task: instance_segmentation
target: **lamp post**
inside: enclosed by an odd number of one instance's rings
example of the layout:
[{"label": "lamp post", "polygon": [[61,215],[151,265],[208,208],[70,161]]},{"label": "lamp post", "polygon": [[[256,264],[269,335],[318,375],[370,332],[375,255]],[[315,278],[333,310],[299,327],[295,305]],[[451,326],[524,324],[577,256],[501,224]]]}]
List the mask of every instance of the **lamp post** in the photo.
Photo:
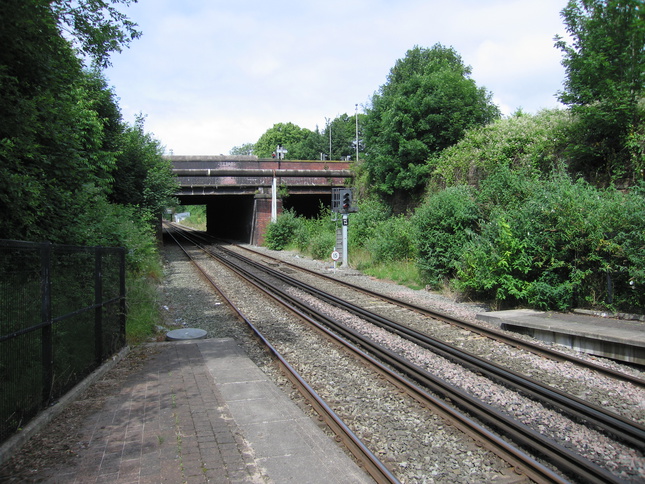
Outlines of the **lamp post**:
[{"label": "lamp post", "polygon": [[355,111],[356,131],[356,160],[354,161],[358,162],[359,152],[359,143],[358,122],[358,104],[356,104],[355,107]]},{"label": "lamp post", "polygon": [[332,157],[332,140],[331,125],[330,118],[325,118],[326,120],[327,125],[329,133],[329,161],[331,161]]}]

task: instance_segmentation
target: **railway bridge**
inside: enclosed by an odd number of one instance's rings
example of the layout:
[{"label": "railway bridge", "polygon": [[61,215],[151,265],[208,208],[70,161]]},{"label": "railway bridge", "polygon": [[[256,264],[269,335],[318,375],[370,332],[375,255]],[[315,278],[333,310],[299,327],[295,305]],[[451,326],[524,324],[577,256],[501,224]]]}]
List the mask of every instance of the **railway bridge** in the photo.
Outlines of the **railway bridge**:
[{"label": "railway bridge", "polygon": [[255,156],[221,156],[168,156],[179,185],[176,195],[182,205],[206,205],[207,221],[207,231],[214,235],[259,245],[263,242],[266,228],[273,217],[277,216],[285,208],[293,208],[301,215],[312,216],[317,214],[321,205],[330,207],[332,188],[344,186],[352,177],[349,161],[299,161],[259,158]]}]

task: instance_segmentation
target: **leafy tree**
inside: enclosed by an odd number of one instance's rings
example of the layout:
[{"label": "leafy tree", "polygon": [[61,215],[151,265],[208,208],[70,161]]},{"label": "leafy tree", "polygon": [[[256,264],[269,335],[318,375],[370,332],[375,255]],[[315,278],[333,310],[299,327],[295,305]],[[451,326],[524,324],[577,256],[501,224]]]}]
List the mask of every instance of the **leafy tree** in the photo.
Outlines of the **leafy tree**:
[{"label": "leafy tree", "polygon": [[[325,147],[322,151],[326,153],[329,151],[329,146],[330,132],[331,130],[331,140],[332,148],[331,159],[338,159],[350,157],[353,161],[356,157],[356,149],[355,145],[356,133],[356,115],[350,116],[346,113],[336,117],[324,130],[323,135]],[[361,128],[364,123],[364,119],[365,115],[359,115],[359,141],[361,138]],[[359,146],[360,151],[363,146]]]},{"label": "leafy tree", "polygon": [[230,151],[229,154],[232,155],[252,155],[254,151],[254,144],[252,143],[246,143],[238,146],[234,146]]},{"label": "leafy tree", "polygon": [[110,195],[111,201],[124,205],[135,205],[159,217],[165,207],[174,203],[173,195],[177,188],[170,164],[163,159],[164,149],[160,142],[144,131],[144,117],[140,115],[136,120],[134,126],[125,126],[121,139],[121,149],[117,157],[117,167],[114,173],[114,187]]},{"label": "leafy tree", "polygon": [[319,160],[321,153],[325,152],[325,138],[319,131],[317,127],[315,131],[304,130],[304,135],[302,139],[293,145],[290,146],[288,155],[289,159],[302,160]]},{"label": "leafy tree", "polygon": [[[111,223],[99,221],[124,213],[135,214],[134,210],[105,209],[110,201],[139,207],[143,215],[134,223],[143,224],[149,214],[157,214],[174,187],[168,165],[162,161],[160,145],[142,130],[142,124],[131,128],[124,124],[114,95],[98,71],[82,71],[82,64],[68,39],[78,35],[85,52],[104,63],[108,53],[127,43],[115,29],[117,18],[128,29],[133,26],[109,5],[130,2],[87,0],[83,1],[7,0],[0,11],[0,44],[0,88],[3,94],[0,98],[0,215],[3,221],[0,230],[0,238],[12,238],[81,244],[101,240],[108,242],[103,229]],[[125,195],[127,175],[134,173],[138,176],[132,191]],[[63,25],[69,25],[63,36]]]},{"label": "leafy tree", "polygon": [[77,195],[89,183],[105,186],[112,161],[102,150],[101,139],[103,132],[102,122],[93,106],[94,99],[88,90],[78,61],[68,43],[58,32],[57,21],[49,7],[49,3],[41,0],[9,0],[0,13],[3,27],[0,31],[0,88],[3,93],[0,102],[0,211],[3,221],[0,238],[48,239],[61,242],[68,236],[74,212],[78,208]]},{"label": "leafy tree", "polygon": [[641,0],[570,0],[561,13],[572,41],[570,45],[562,38],[556,36],[556,45],[564,54],[563,62],[567,75],[563,91],[559,95],[560,101],[569,106],[580,123],[572,133],[573,170],[587,175],[608,177],[613,179],[631,175],[645,167],[641,148],[645,139],[639,127],[643,119],[643,110],[638,104],[644,93],[645,81],[645,9]]},{"label": "leafy tree", "polygon": [[367,155],[365,165],[370,181],[381,194],[392,195],[395,191],[418,192],[423,188],[429,170],[425,162],[431,156],[457,142],[469,128],[486,124],[499,117],[499,110],[491,101],[491,94],[476,85],[470,77],[471,70],[453,49],[437,44],[430,49],[415,47],[407,52],[405,58],[398,60],[388,75],[387,81],[372,98],[372,106],[367,112],[365,131]]},{"label": "leafy tree", "polygon": [[121,52],[123,47],[128,46],[131,41],[141,36],[141,32],[136,29],[137,25],[112,5],[121,3],[127,6],[138,1],[135,0],[53,0],[48,2],[60,29],[72,37],[74,45],[78,45],[81,53],[91,58],[93,64],[102,67],[110,66],[109,57],[111,52]]},{"label": "leafy tree", "polygon": [[290,123],[278,123],[264,133],[254,145],[254,152],[260,157],[270,157],[275,151],[277,146],[281,145],[290,152],[286,156],[290,159],[294,159],[291,151],[298,143],[303,142],[311,131],[289,122]]}]

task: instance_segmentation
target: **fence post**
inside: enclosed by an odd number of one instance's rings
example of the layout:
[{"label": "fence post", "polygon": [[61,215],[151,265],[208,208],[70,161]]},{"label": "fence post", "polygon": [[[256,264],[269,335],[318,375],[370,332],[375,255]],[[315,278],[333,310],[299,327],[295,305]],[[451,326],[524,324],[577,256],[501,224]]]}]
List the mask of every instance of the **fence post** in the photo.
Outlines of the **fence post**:
[{"label": "fence post", "polygon": [[126,268],[125,261],[126,249],[121,247],[120,254],[120,312],[119,316],[120,320],[120,347],[126,346],[126,322],[127,316],[126,293]]},{"label": "fence post", "polygon": [[52,316],[51,293],[51,263],[52,243],[46,242],[41,245],[41,321],[46,324],[42,327],[41,337],[42,359],[42,402],[45,406],[49,404],[53,380],[53,350],[52,329],[53,321]]},{"label": "fence post", "polygon": [[95,247],[94,250],[95,259],[94,282],[95,295],[94,299],[95,309],[95,322],[94,326],[95,336],[95,361],[97,365],[100,365],[103,359],[103,314],[102,295],[103,291],[102,264],[102,258],[103,252],[102,247]]}]

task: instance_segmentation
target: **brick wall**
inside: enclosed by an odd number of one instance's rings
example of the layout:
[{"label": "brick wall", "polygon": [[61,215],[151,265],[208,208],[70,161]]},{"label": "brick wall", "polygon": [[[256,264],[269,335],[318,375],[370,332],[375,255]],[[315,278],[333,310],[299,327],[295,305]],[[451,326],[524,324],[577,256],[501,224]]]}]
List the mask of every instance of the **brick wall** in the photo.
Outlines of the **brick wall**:
[{"label": "brick wall", "polygon": [[[271,196],[264,194],[257,194],[254,200],[254,206],[253,223],[251,239],[251,243],[254,245],[264,245],[264,237],[268,226],[271,221]],[[278,216],[282,211],[282,201],[279,197],[277,200],[277,210]]]}]

